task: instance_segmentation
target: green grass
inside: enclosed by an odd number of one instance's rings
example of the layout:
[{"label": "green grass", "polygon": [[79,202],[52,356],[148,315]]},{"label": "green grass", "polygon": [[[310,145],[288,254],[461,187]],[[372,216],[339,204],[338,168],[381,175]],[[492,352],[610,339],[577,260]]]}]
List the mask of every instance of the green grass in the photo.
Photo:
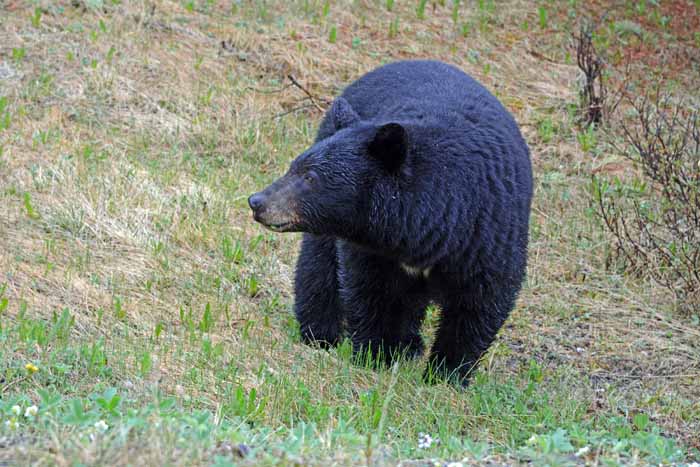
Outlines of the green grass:
[{"label": "green grass", "polygon": [[[460,394],[447,387],[422,385],[420,366],[409,362],[379,373],[354,363],[348,343],[332,353],[295,351],[295,330],[290,321],[248,320],[234,333],[236,346],[217,344],[209,331],[218,326],[210,305],[203,310],[182,311],[178,325],[155,327],[150,336],[135,337],[128,322],[115,323],[109,337],[86,340],[70,338],[77,321],[66,308],[48,320],[28,318],[24,307],[13,324],[3,328],[1,336],[3,362],[12,362],[11,354],[21,354],[40,369],[34,375],[21,366],[6,364],[1,368],[5,380],[15,383],[0,405],[4,420],[18,427],[3,432],[20,443],[21,434],[42,434],[64,456],[88,463],[128,463],[124,453],[137,450],[134,459],[151,462],[187,462],[216,461],[221,445],[244,446],[254,464],[274,464],[296,458],[315,464],[339,458],[346,464],[402,458],[481,459],[492,454],[555,464],[566,463],[571,454],[593,444],[600,458],[623,461],[638,455],[652,463],[682,460],[685,451],[640,413],[631,418],[613,414],[625,406],[617,394],[603,394],[587,389],[567,368],[548,370],[533,360],[509,378],[480,371],[467,392]],[[588,416],[589,400],[609,404],[612,413]],[[180,370],[175,388],[161,387],[162,371]],[[282,364],[253,355],[270,352],[297,355]],[[418,448],[418,432],[426,432],[441,441],[425,449]],[[51,452],[30,450],[26,460],[39,460]],[[22,416],[28,406],[38,405],[38,414],[30,418]],[[287,337],[281,341],[273,334],[273,327],[285,328]],[[22,415],[12,415],[13,405],[19,405]],[[164,446],[178,457],[159,451]],[[106,422],[104,433],[98,427]]]},{"label": "green grass", "polygon": [[[18,31],[0,46],[0,417],[0,464],[187,465],[422,465],[426,462],[507,465],[655,465],[698,461],[700,414],[698,321],[672,313],[666,294],[646,281],[605,269],[606,240],[590,205],[590,173],[615,170],[620,163],[601,129],[576,130],[576,69],[563,62],[570,5],[480,2],[380,2],[371,10],[357,2],[236,3],[235,7],[206,1],[139,3],[91,1],[81,5],[0,7],[0,26]],[[528,279],[517,306],[467,390],[422,383],[423,359],[381,369],[352,356],[349,342],[330,352],[301,345],[292,312],[292,277],[299,236],[271,234],[252,222],[245,198],[276,178],[313,140],[321,112],[285,76],[291,73],[325,106],[347,82],[382,62],[412,56],[431,56],[456,63],[492,89],[515,114],[532,149],[536,178]],[[658,36],[672,47],[695,47],[669,23]],[[645,36],[655,33],[654,19],[672,16],[647,2],[643,15]],[[557,32],[536,38],[540,59],[523,51],[533,43],[524,22]],[[429,343],[440,311],[431,307],[424,332]],[[679,86],[696,91],[696,74],[678,73]],[[631,20],[623,9],[614,20]]]}]

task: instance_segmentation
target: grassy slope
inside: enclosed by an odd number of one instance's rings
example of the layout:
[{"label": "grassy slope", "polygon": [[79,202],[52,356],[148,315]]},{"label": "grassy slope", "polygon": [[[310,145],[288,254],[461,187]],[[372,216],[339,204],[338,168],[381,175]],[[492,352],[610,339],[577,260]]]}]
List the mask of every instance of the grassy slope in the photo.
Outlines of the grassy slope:
[{"label": "grassy slope", "polygon": [[[614,171],[621,164],[593,134],[581,135],[573,124],[577,71],[566,55],[570,32],[582,14],[568,3],[463,2],[455,14],[451,2],[428,2],[422,20],[413,2],[345,2],[270,2],[171,2],[158,0],[82,9],[81,2],[63,2],[36,11],[31,2],[11,1],[0,6],[0,124],[0,461],[113,464],[211,463],[342,465],[391,465],[407,458],[504,462],[533,459],[539,464],[672,462],[697,457],[700,446],[700,327],[666,310],[667,298],[656,287],[604,270],[605,243],[589,205],[587,187],[591,171]],[[516,309],[467,392],[420,383],[421,362],[405,362],[395,369],[376,372],[351,363],[347,346],[328,353],[299,345],[290,311],[292,275],[298,236],[269,234],[251,222],[245,198],[284,171],[288,162],[311,142],[320,113],[285,77],[290,72],[325,105],[347,82],[382,62],[407,57],[436,57],[455,63],[485,83],[515,114],[532,149],[536,178],[529,277]],[[637,49],[637,66],[663,46],[696,58],[672,71],[681,85],[697,90],[697,37],[688,36],[700,13],[692,3],[672,2],[662,10],[642,1],[614,10],[613,19],[633,19],[645,29],[642,42],[634,34],[611,37]],[[13,404],[40,406],[35,418],[12,417]],[[427,449],[417,447],[420,431],[442,440]],[[429,337],[437,312],[431,309],[425,335]],[[103,434],[93,426],[101,419],[110,426]],[[31,376],[23,366],[30,361],[40,369]],[[662,18],[684,9],[668,25]],[[572,454],[587,445],[591,450],[577,458]]]}]

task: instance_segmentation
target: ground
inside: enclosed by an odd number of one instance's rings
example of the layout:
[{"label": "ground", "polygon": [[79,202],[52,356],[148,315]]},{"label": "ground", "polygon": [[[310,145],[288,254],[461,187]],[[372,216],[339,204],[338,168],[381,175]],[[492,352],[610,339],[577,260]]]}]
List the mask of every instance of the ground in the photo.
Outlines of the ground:
[{"label": "ground", "polygon": [[[11,0],[0,7],[0,463],[90,464],[393,465],[473,464],[638,465],[700,461],[700,325],[696,316],[674,312],[668,295],[652,283],[606,268],[607,239],[590,201],[590,174],[630,170],[598,130],[581,131],[576,123],[579,75],[569,42],[581,18],[608,13],[597,44],[608,48],[611,65],[630,61],[634,72],[652,82],[665,75],[697,99],[700,10],[698,1],[624,2],[611,9],[605,2],[445,1],[292,1],[86,1],[56,2]],[[344,85],[383,62],[420,56],[453,62],[485,84],[515,115],[532,150],[535,180],[528,278],[515,310],[467,391],[421,383],[421,360],[378,372],[351,361],[349,344],[329,352],[301,345],[292,312],[292,277],[299,236],[270,234],[253,222],[245,199],[285,171],[287,163],[311,143],[323,110]],[[429,340],[439,310],[431,309],[424,333]]]}]

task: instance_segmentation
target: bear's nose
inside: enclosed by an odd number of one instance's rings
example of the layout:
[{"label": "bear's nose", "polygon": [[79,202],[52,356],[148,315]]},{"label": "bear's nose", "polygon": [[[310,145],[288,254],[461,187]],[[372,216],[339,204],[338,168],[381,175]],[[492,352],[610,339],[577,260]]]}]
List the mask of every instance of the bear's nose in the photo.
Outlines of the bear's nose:
[{"label": "bear's nose", "polygon": [[261,207],[263,205],[264,197],[261,193],[255,193],[248,198],[248,202],[251,209],[255,212],[257,212]]}]

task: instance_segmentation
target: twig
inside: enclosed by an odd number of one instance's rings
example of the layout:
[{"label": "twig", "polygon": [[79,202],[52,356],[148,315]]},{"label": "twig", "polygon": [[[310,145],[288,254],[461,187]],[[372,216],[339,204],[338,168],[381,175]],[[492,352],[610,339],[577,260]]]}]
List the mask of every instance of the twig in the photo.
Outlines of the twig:
[{"label": "twig", "polygon": [[657,375],[653,374],[647,374],[639,375],[625,374],[606,372],[602,372],[609,377],[619,378],[624,379],[635,379],[658,378],[666,378],[670,379],[687,378],[696,378],[700,377],[700,373],[678,374],[661,374]]},{"label": "twig", "polygon": [[543,54],[533,49],[527,49],[528,53],[536,58],[550,62],[556,64],[560,64],[560,62],[556,60],[546,56]]},{"label": "twig", "polygon": [[287,76],[291,83],[298,88],[307,95],[311,102],[319,111],[323,112],[325,111],[317,102],[316,98],[303,86],[295,79],[293,75],[289,74]]},{"label": "twig", "polygon": [[29,375],[25,375],[22,377],[14,380],[10,382],[3,386],[0,390],[0,394],[4,394],[8,389],[14,385],[26,380],[31,376]]},{"label": "twig", "polygon": [[252,86],[249,86],[246,88],[254,92],[262,94],[273,94],[277,93],[282,92],[293,85],[294,84],[288,84],[280,88],[268,90],[263,89],[259,89]]},{"label": "twig", "polygon": [[292,113],[296,112],[296,111],[305,109],[314,106],[311,102],[310,104],[306,104],[299,106],[293,108],[287,111],[276,114],[273,118],[274,119],[280,118]]}]

